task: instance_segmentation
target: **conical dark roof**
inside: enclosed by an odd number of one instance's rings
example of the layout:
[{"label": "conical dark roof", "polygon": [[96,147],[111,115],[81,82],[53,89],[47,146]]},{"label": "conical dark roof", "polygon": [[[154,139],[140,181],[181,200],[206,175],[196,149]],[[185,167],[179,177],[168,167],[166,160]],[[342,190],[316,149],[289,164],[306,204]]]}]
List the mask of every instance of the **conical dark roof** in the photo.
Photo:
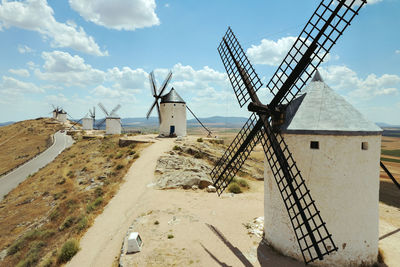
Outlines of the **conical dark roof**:
[{"label": "conical dark roof", "polygon": [[355,108],[341,96],[334,91],[323,81],[318,71],[305,89],[302,94],[292,101],[287,108],[285,114],[285,122],[281,129],[283,133],[306,134],[324,134],[347,135],[372,135],[381,134],[382,129],[373,123],[369,121]]},{"label": "conical dark roof", "polygon": [[167,94],[161,97],[161,102],[159,103],[181,103],[185,104],[185,102],[179,95],[175,90],[173,87],[170,92]]}]

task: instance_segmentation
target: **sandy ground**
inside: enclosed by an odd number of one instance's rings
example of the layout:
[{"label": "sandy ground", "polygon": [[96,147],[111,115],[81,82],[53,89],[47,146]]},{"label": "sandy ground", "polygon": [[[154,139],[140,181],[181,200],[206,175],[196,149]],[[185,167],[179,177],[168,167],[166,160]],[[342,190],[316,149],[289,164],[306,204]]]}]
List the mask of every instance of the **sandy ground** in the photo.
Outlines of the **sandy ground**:
[{"label": "sandy ground", "polygon": [[[263,215],[263,182],[252,182],[253,189],[250,193],[235,195],[226,194],[220,197],[215,194],[197,190],[155,190],[150,186],[154,178],[154,171],[157,158],[173,146],[173,139],[161,139],[144,150],[139,158],[132,166],[126,177],[126,182],[122,185],[120,190],[81,240],[81,250],[68,265],[77,266],[116,266],[122,243],[130,225],[141,234],[144,244],[141,252],[129,255],[125,258],[127,262],[126,266],[305,266],[304,264],[282,256],[268,248],[261,242],[261,238],[254,235],[249,234],[245,226],[255,218]],[[398,250],[400,243],[400,229],[398,224],[381,220],[380,229],[380,244],[388,266],[395,266],[400,262]],[[398,208],[381,204],[382,211],[399,212]]]},{"label": "sandy ground", "polygon": [[93,225],[87,232],[81,240],[81,250],[71,261],[68,266],[111,266],[119,254],[123,238],[129,226],[137,215],[137,207],[143,197],[143,194],[147,192],[146,185],[151,182],[156,164],[157,159],[161,153],[170,150],[173,144],[173,139],[164,139],[155,143],[142,151],[140,158],[135,161],[126,176],[126,180],[114,198],[108,204],[101,215],[97,217]]}]

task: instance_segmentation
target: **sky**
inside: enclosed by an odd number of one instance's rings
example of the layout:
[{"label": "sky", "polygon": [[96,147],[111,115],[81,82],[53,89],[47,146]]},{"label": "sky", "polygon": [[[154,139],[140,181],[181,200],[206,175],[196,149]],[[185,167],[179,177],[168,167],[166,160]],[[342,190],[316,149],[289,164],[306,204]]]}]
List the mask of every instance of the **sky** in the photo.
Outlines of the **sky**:
[{"label": "sky", "polygon": [[[9,1],[1,0],[0,9],[0,122],[22,120],[50,115],[53,105],[63,107],[72,118],[79,119],[86,115],[89,109],[101,102],[111,111],[118,103],[122,106],[118,113],[121,117],[144,117],[153,102],[147,75],[153,70],[159,87],[170,69],[173,73],[169,89],[172,85],[198,117],[221,116],[250,116],[245,106],[240,109],[218,53],[217,48],[229,25],[233,30],[265,86],[316,8],[320,0],[255,0],[251,1],[225,0],[209,1],[165,0],[33,0]],[[371,121],[400,125],[400,0],[369,0],[332,49],[328,60],[321,65],[319,70],[326,83],[339,94],[343,96]],[[267,103],[270,96],[266,90],[260,90],[260,100]],[[97,119],[104,116],[97,108]]]}]

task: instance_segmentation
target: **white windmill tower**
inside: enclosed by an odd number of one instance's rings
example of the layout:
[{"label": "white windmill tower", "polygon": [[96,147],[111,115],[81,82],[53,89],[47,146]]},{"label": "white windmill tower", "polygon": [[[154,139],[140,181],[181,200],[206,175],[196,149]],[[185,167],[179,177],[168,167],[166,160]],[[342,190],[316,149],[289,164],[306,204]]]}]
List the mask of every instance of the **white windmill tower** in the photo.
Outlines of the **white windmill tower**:
[{"label": "white windmill tower", "polygon": [[102,104],[103,103],[98,103],[98,105],[102,110],[105,114],[106,116],[97,126],[98,128],[105,123],[106,123],[106,134],[121,134],[122,125],[121,124],[121,120],[119,116],[116,113],[121,106],[119,104],[109,113],[106,109]]},{"label": "white windmill tower", "polygon": [[93,126],[95,121],[95,107],[93,107],[93,110],[90,110],[89,108],[89,116],[84,116],[86,117],[82,118],[82,129],[85,130],[93,130]]},{"label": "white windmill tower", "polygon": [[[186,104],[173,87],[167,95],[162,95],[168,84],[172,76],[171,70],[160,88],[158,94],[157,91],[156,82],[154,77],[154,73],[152,71],[149,75],[150,84],[152,93],[155,100],[147,114],[146,117],[148,119],[154,107],[157,106],[157,110],[160,124],[159,131],[160,136],[186,136]],[[160,104],[158,102],[159,99],[161,99]]]}]

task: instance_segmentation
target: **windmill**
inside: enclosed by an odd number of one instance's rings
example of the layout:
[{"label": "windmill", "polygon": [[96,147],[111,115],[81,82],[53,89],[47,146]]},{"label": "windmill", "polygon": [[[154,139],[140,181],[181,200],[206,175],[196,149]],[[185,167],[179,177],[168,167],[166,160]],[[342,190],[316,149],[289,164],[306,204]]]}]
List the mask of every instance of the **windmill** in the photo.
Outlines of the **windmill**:
[{"label": "windmill", "polygon": [[98,103],[98,105],[104,113],[105,114],[105,118],[97,124],[97,128],[100,128],[105,122],[106,126],[106,134],[121,134],[121,129],[122,127],[120,118],[116,113],[121,107],[120,103],[112,109],[109,113],[102,103]]},{"label": "windmill", "polygon": [[290,256],[303,259],[307,264],[316,260],[323,260],[325,256],[338,250],[314,200],[288,146],[279,130],[285,122],[285,109],[298,94],[314,74],[315,71],[361,8],[367,1],[348,0],[323,0],[319,5],[271,79],[267,86],[273,97],[271,102],[267,106],[258,99],[257,91],[262,85],[261,81],[245,54],[232,30],[229,27],[218,48],[223,63],[241,108],[250,101],[248,109],[252,114],[219,161],[211,172],[211,177],[219,195],[225,190],[258,142],[262,144],[269,167],[272,171],[279,193],[283,200],[280,206],[289,217],[291,228],[287,236],[294,236],[294,242],[300,253],[294,252]]},{"label": "windmill", "polygon": [[52,113],[53,119],[56,119],[61,122],[65,123],[67,119],[67,114],[62,108],[62,107],[52,105],[53,109]]},{"label": "windmill", "polygon": [[89,109],[89,117],[88,114],[83,118],[82,119],[82,129],[85,130],[93,130],[93,126],[95,121],[95,107],[92,108],[94,109]]},{"label": "windmill", "polygon": [[[186,103],[179,95],[173,87],[170,92],[164,95],[163,94],[168,85],[168,84],[172,77],[172,72],[170,71],[167,76],[157,93],[157,87],[153,72],[150,73],[149,76],[150,87],[152,94],[155,99],[149,110],[146,115],[147,120],[155,106],[157,109],[158,117],[160,125],[160,136],[186,136],[187,123],[186,118],[186,108],[193,115],[200,124],[208,133],[210,135],[212,134],[210,130],[205,127],[193,112],[186,104]],[[160,99],[160,103],[158,102]]]}]

